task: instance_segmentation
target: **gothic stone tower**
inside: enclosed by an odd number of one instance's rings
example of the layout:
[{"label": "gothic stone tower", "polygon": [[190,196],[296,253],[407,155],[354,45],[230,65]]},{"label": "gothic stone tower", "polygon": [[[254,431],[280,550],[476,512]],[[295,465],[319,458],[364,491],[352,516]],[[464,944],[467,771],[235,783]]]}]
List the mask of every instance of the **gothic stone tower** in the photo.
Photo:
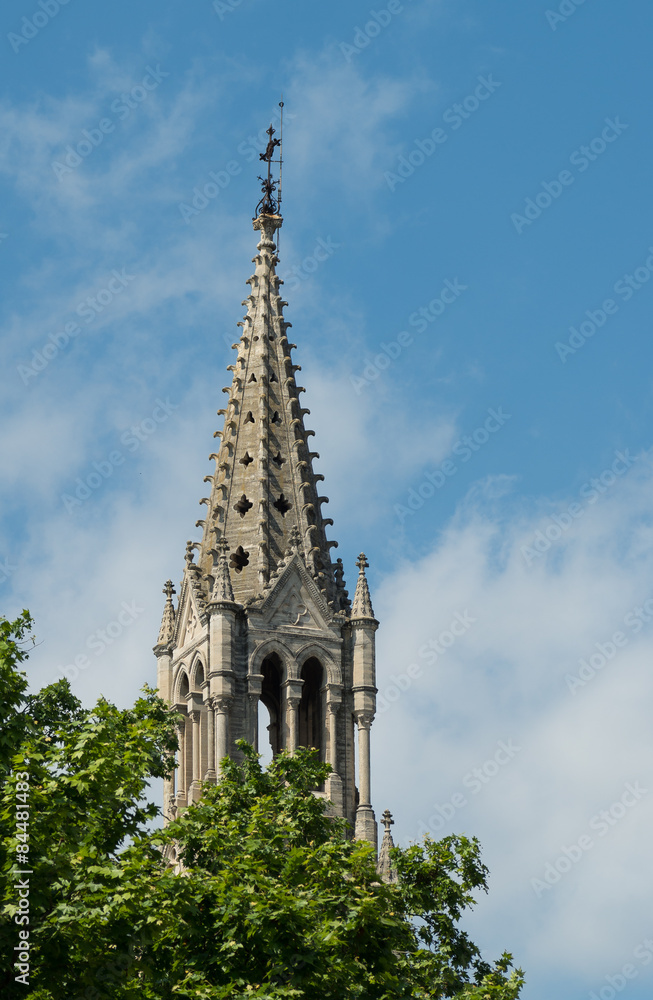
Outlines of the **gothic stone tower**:
[{"label": "gothic stone tower", "polygon": [[[216,471],[204,478],[209,484],[205,518],[196,524],[203,529],[202,542],[188,542],[177,609],[173,603],[174,586],[168,580],[161,631],[154,650],[158,663],[158,685],[161,696],[183,716],[176,774],[165,790],[165,814],[169,818],[200,795],[202,782],[219,780],[220,761],[226,756],[237,757],[236,739],[257,745],[259,703],[270,713],[269,738],[273,751],[314,745],[334,769],[322,794],[332,802],[335,813],[349,819],[356,837],[376,844],[376,822],[370,799],[370,729],[375,713],[375,620],[365,573],[367,562],[362,553],[357,563],[359,572],[353,605],[345,589],[342,560],[332,562],[330,551],[337,543],[326,539],[325,525],[334,523],[320,510],[329,498],[319,495],[318,483],[325,477],[314,472],[305,415],[295,374],[301,367],[293,363],[287,333],[291,324],[284,319],[274,240],[282,221],[276,202],[267,199],[252,226],[260,234],[242,328],[230,384],[225,389],[224,427],[214,435],[220,439],[219,451],[211,455]],[[355,736],[358,740],[358,776],[355,767]]]}]

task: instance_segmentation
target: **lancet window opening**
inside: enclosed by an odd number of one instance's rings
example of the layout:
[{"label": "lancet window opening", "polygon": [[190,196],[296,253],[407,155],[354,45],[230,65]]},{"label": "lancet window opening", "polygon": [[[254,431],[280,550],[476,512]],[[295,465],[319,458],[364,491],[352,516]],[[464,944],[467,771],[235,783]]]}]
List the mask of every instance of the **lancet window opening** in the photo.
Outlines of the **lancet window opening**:
[{"label": "lancet window opening", "polygon": [[303,681],[301,700],[298,709],[298,741],[300,746],[317,748],[320,752],[322,758],[324,758],[323,736],[325,715],[323,701],[324,670],[319,660],[315,657],[309,657],[302,666],[300,673],[300,677]]},{"label": "lancet window opening", "polygon": [[270,722],[268,729],[269,740],[273,755],[278,753],[282,747],[282,690],[281,686],[283,673],[283,664],[277,653],[271,653],[264,660],[261,666],[261,672],[263,676],[262,688],[260,700],[268,711]]}]

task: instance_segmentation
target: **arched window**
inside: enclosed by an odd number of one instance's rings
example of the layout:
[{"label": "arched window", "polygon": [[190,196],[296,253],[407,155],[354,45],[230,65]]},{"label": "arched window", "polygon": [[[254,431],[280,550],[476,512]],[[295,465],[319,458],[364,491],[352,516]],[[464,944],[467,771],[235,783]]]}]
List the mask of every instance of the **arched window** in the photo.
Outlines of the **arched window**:
[{"label": "arched window", "polygon": [[200,660],[197,664],[195,671],[195,689],[199,691],[205,679],[204,669],[203,665]]},{"label": "arched window", "polygon": [[302,666],[300,676],[303,681],[301,700],[298,711],[298,741],[300,746],[314,747],[323,752],[323,718],[321,689],[323,685],[323,667],[317,658],[311,657]]},{"label": "arched window", "polygon": [[183,670],[181,675],[179,687],[180,698],[184,700],[189,693],[190,689],[189,682],[187,674],[185,670]]},{"label": "arched window", "polygon": [[282,730],[281,709],[281,689],[282,663],[280,658],[275,652],[265,658],[261,666],[261,673],[263,674],[262,691],[260,700],[268,711],[270,722],[268,728],[270,746],[273,754],[278,753],[281,748],[281,734]]}]

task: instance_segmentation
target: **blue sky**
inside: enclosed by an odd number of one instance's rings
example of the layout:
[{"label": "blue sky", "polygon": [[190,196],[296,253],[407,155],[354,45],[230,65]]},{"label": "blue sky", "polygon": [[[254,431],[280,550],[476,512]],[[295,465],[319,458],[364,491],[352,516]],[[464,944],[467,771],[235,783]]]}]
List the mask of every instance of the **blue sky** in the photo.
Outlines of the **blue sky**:
[{"label": "blue sky", "polygon": [[[89,5],[7,0],[2,11],[0,129],[3,415],[0,592],[6,615],[30,606],[41,643],[30,661],[35,686],[89,653],[72,686],[87,703],[103,693],[126,705],[154,674],[153,656],[166,577],[179,578],[186,538],[193,538],[208,460],[256,242],[250,222],[258,196],[253,148],[284,97],[284,219],[280,265],[330,509],[350,585],[358,551],[367,552],[377,616],[380,711],[373,729],[374,802],[395,812],[397,839],[455,830],[479,834],[493,878],[469,926],[490,954],[509,947],[527,970],[526,1000],[650,997],[650,836],[653,795],[645,791],[651,770],[653,556],[650,350],[653,258],[651,198],[650,5],[634,0],[626,9],[603,0],[564,3],[407,0],[402,4],[224,2]],[[468,624],[449,646],[449,627],[458,615]]]}]

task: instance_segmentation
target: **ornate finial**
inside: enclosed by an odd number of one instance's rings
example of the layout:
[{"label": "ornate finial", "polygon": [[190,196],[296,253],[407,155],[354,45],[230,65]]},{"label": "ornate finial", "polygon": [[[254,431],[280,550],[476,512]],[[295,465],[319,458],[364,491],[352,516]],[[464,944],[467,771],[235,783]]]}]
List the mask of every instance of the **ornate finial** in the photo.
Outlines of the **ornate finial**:
[{"label": "ornate finial", "polygon": [[358,558],[356,564],[359,569],[359,573],[351,613],[352,618],[369,618],[374,619],[374,613],[372,607],[369,589],[365,574],[365,570],[369,565],[365,554],[361,553]]},{"label": "ornate finial", "polygon": [[277,186],[276,182],[271,180],[270,176],[263,178],[259,175],[258,179],[261,181],[261,188],[263,196],[256,207],[256,215],[274,215],[278,214],[278,203],[274,196],[274,192]]},{"label": "ornate finial", "polygon": [[228,602],[233,603],[235,599],[231,581],[229,566],[227,555],[230,548],[225,538],[221,537],[217,541],[213,551],[214,557],[214,582],[211,597],[211,602]]},{"label": "ornate finial", "polygon": [[391,861],[390,852],[395,846],[390,830],[391,826],[394,822],[392,815],[388,809],[383,812],[382,821],[385,830],[378,859],[377,871],[384,881],[389,883],[393,883],[397,881],[397,875]]},{"label": "ornate finial", "polygon": [[172,597],[176,592],[173,585],[172,580],[167,580],[162,591],[166,596],[166,598],[157,645],[161,645],[169,643],[173,639],[175,620],[175,612]]},{"label": "ornate finial", "polygon": [[[276,132],[271,123],[266,133],[269,137],[266,150],[259,154],[259,159],[267,164],[267,176],[258,178],[261,182],[263,196],[256,207],[255,217],[262,215],[278,215],[280,211],[281,199],[282,144],[283,112],[283,100],[279,104],[281,111],[280,139],[273,138]],[[273,181],[271,174],[271,166],[273,162],[279,164],[279,182]],[[273,160],[274,152],[279,146],[279,160]],[[274,195],[278,186],[278,195]]]},{"label": "ornate finial", "polygon": [[288,557],[299,552],[301,543],[301,535],[296,525],[294,525],[289,534],[288,545],[286,555]]}]

